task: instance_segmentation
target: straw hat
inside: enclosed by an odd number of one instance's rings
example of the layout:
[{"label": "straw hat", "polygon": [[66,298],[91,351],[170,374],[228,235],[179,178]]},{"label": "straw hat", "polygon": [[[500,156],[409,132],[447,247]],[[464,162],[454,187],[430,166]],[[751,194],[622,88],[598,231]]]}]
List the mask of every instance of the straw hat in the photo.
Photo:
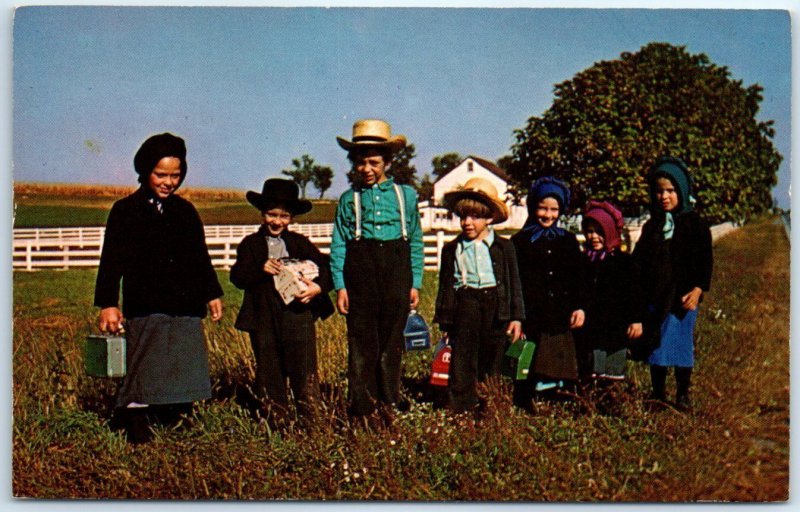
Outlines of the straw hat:
[{"label": "straw hat", "polygon": [[355,148],[365,147],[372,148],[389,148],[393,153],[406,146],[406,137],[403,135],[391,135],[391,126],[385,121],[377,119],[362,119],[355,122],[353,126],[353,130],[352,141],[337,136],[337,141],[342,148],[349,151]]},{"label": "straw hat", "polygon": [[467,198],[475,200],[489,207],[492,213],[493,224],[498,224],[504,221],[508,218],[509,213],[507,205],[498,196],[497,189],[491,182],[484,178],[476,177],[467,181],[460,189],[446,193],[444,196],[445,205],[451,210],[459,200]]}]

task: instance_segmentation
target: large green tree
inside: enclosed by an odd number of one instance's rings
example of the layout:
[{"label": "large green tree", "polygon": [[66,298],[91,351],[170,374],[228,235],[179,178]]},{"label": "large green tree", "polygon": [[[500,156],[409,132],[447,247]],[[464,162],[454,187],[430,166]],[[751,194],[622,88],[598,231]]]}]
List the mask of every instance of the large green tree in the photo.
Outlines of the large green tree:
[{"label": "large green tree", "polygon": [[763,88],[757,84],[744,87],[741,80],[734,80],[728,68],[712,63],[705,54],[689,54],[685,48],[663,43],[650,43],[635,53],[623,53],[619,59],[597,63],[555,87],[553,105],[539,117],[531,117],[524,128],[515,131],[516,138],[508,171],[524,191],[539,176],[554,175],[569,182],[580,197],[613,200],[628,214],[635,214],[648,205],[646,173],[659,155],[679,156],[688,164],[695,183],[696,206],[710,221],[744,220],[771,207],[771,190],[777,180],[777,171],[782,158],[773,145],[772,121],[758,121],[756,117]]}]

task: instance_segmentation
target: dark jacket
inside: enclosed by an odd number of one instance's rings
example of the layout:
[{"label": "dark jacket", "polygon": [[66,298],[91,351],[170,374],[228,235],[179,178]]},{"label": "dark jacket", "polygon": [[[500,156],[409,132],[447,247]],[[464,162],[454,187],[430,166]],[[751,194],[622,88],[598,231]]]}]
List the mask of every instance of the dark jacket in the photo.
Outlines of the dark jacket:
[{"label": "dark jacket", "polygon": [[534,339],[540,333],[558,334],[568,331],[572,312],[579,309],[585,309],[585,295],[582,281],[584,274],[584,259],[576,238],[571,232],[551,240],[542,237],[532,244],[528,232],[521,231],[510,237],[515,247],[523,293],[526,318],[523,329],[527,337]]},{"label": "dark jacket", "polygon": [[[257,331],[261,324],[267,320],[270,303],[274,303],[278,293],[275,288],[273,276],[264,272],[263,267],[269,257],[266,240],[267,230],[263,225],[258,231],[244,238],[237,248],[237,259],[230,272],[230,280],[236,287],[244,290],[243,302],[235,324],[236,329],[247,331]],[[306,236],[286,230],[280,235],[286,245],[287,252],[291,258],[314,261],[319,268],[319,276],[314,280],[323,291],[306,305],[293,301],[287,306],[298,310],[309,309],[315,317],[325,319],[333,313],[333,306],[328,294],[332,288],[328,259]]]},{"label": "dark jacket", "polygon": [[643,322],[643,314],[640,292],[631,254],[616,251],[607,255],[603,260],[586,262],[586,285],[588,289],[585,323],[580,333],[581,337],[587,337],[588,344],[593,348],[614,351],[626,347],[627,329],[630,324]]},{"label": "dark jacket", "polygon": [[[496,321],[501,322],[512,321],[516,320],[521,321],[525,319],[525,311],[515,252],[513,246],[509,240],[496,234],[489,250],[496,282],[497,302]],[[463,233],[442,247],[438,292],[435,309],[434,322],[439,324],[445,331],[454,324],[454,317],[456,313],[456,292],[455,285],[458,279],[455,273],[455,258],[456,248],[463,238]]]},{"label": "dark jacket", "polygon": [[[633,254],[634,259],[641,277],[641,283],[645,304],[654,304],[679,313],[682,308],[680,298],[697,286],[707,292],[710,286],[713,264],[711,233],[707,223],[694,211],[689,211],[674,218],[675,225],[672,238],[668,243],[664,239],[662,231],[664,220],[663,215],[654,216],[645,223]],[[658,254],[665,254],[667,258],[660,258]],[[659,304],[665,299],[669,303]]]},{"label": "dark jacket", "polygon": [[116,307],[119,303],[120,281],[122,281],[122,310],[125,317],[132,318],[158,313],[170,315],[204,317],[207,310],[206,303],[223,295],[208,253],[202,222],[193,205],[183,198],[173,195],[163,201],[163,213],[159,213],[154,205],[147,201],[152,197],[149,190],[143,187],[132,194],[116,202],[109,213],[95,291],[95,305],[101,308]]}]

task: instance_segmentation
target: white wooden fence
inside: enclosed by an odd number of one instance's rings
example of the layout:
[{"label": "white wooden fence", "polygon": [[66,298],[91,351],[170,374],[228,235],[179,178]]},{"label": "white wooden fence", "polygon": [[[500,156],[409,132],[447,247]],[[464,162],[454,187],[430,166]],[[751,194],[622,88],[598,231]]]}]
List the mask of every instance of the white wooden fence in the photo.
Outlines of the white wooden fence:
[{"label": "white wooden fence", "polygon": [[[14,270],[32,271],[38,269],[64,269],[94,267],[98,266],[102,248],[104,231],[104,227],[78,227],[70,228],[14,229],[12,266]],[[235,261],[237,247],[242,238],[258,229],[258,225],[243,226],[205,226],[206,241],[212,261],[215,267],[229,270]],[[424,265],[426,270],[437,270],[442,247],[448,241],[453,239],[458,233],[439,230],[424,236]],[[329,254],[333,224],[292,224],[289,229],[306,235],[323,253]],[[732,231],[736,226],[731,223],[725,223],[712,227],[712,236],[714,240]],[[636,220],[627,225],[631,247],[635,243],[641,230],[641,221]]]},{"label": "white wooden fence", "polygon": [[[14,229],[12,267],[16,270],[32,271],[38,269],[63,269],[93,267],[98,267],[103,243],[105,227],[78,227],[70,228]],[[206,242],[214,267],[229,269],[235,261],[237,247],[243,237],[256,231],[259,225],[233,226],[205,226]],[[289,229],[306,235],[324,254],[329,254],[333,224],[292,224]],[[424,236],[425,269],[438,270],[439,255],[445,242],[455,237],[456,233],[439,232]]]}]

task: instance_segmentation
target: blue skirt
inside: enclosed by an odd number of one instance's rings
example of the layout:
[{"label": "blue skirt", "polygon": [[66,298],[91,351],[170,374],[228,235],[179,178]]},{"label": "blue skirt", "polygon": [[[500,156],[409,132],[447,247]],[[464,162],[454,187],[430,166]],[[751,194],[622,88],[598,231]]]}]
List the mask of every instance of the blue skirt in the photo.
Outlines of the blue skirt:
[{"label": "blue skirt", "polygon": [[661,344],[650,356],[648,360],[649,365],[688,367],[694,367],[694,337],[693,333],[697,315],[697,309],[691,311],[687,311],[684,317],[680,319],[672,313],[668,314],[661,326]]}]

